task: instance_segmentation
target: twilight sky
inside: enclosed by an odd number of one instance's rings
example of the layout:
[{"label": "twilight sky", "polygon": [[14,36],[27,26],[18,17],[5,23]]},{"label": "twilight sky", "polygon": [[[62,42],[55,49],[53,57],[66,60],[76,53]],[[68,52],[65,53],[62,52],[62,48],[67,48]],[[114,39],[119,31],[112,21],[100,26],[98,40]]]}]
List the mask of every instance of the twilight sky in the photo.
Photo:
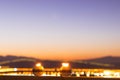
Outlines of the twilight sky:
[{"label": "twilight sky", "polygon": [[65,60],[78,59],[87,59],[105,56],[120,56],[120,0],[0,0],[0,55],[8,55],[27,56],[34,57],[42,59],[61,59]]}]

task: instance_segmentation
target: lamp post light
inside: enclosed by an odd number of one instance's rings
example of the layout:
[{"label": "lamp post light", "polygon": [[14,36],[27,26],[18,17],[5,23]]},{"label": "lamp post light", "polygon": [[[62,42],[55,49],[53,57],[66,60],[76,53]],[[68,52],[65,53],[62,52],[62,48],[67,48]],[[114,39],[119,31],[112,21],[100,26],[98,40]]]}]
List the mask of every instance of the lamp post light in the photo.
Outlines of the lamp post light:
[{"label": "lamp post light", "polygon": [[71,67],[69,63],[62,63],[62,65],[60,69],[61,75],[62,76],[71,76],[71,71],[72,73]]},{"label": "lamp post light", "polygon": [[44,68],[41,63],[39,63],[35,64],[35,65],[32,71],[34,72],[32,73],[36,76],[41,76],[43,73]]}]

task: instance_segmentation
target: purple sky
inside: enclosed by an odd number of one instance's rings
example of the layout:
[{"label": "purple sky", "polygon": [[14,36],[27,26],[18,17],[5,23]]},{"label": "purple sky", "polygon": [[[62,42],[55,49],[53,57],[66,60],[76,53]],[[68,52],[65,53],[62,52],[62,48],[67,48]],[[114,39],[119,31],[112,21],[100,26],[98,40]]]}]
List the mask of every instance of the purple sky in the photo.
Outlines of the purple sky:
[{"label": "purple sky", "polygon": [[[115,56],[120,56],[120,0],[0,0],[0,55],[16,55],[29,56],[46,59],[85,59],[98,57],[110,55]],[[68,58],[65,57],[68,56]]]}]

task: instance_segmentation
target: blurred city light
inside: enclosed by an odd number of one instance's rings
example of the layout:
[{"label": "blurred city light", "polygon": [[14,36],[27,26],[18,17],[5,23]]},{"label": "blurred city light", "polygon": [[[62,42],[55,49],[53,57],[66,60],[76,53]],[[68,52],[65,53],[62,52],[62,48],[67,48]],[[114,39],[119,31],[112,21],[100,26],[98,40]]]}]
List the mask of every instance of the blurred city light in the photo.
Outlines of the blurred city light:
[{"label": "blurred city light", "polygon": [[37,63],[36,66],[37,67],[43,66],[40,64],[42,63]]},{"label": "blurred city light", "polygon": [[62,63],[62,66],[65,67],[69,67],[69,63]]}]

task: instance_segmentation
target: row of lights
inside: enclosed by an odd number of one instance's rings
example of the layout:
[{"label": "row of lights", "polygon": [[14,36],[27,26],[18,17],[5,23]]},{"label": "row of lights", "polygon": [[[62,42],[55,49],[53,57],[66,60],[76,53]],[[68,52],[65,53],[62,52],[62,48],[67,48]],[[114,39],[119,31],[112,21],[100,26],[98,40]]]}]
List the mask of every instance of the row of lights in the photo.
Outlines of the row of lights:
[{"label": "row of lights", "polygon": [[[120,77],[120,73],[117,73],[109,71],[104,71],[104,72],[100,74],[101,73],[94,73],[95,76],[101,76],[99,75],[107,77],[112,77],[109,75],[114,74],[113,78],[115,76]],[[60,69],[61,70],[67,70],[65,71],[69,70],[68,71],[72,68],[70,68],[70,64],[68,63],[62,63],[62,65]],[[41,63],[38,63],[34,66],[38,67],[38,68],[43,70],[44,69]],[[89,77],[90,75],[90,73],[87,73],[86,76]],[[78,73],[76,73],[76,76],[80,76],[80,74]],[[84,74],[83,72],[82,74]],[[66,73],[65,72],[65,74],[66,74]]]},{"label": "row of lights", "polygon": [[[54,76],[52,75],[57,76],[67,76],[72,73],[70,72],[71,70],[70,64],[68,63],[62,63],[62,66],[60,68],[60,72],[54,73],[48,76]],[[47,76],[49,74],[44,73],[44,68],[42,64],[41,63],[37,63],[34,68],[33,70],[33,74],[36,76]]]}]

